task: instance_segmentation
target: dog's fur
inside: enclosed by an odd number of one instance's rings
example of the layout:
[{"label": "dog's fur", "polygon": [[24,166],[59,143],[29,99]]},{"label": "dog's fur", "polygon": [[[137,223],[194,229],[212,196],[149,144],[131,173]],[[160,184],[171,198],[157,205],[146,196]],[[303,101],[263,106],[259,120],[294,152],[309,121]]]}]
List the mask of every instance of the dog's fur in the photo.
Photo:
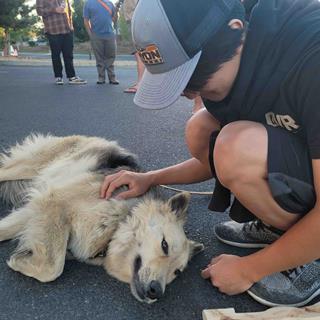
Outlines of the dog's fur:
[{"label": "dog's fur", "polygon": [[99,191],[105,175],[124,169],[136,171],[138,168],[135,156],[114,142],[95,137],[76,136],[64,137],[33,135],[0,156],[0,194],[2,200],[16,207],[7,217],[0,220],[0,241],[18,238],[19,242],[18,246],[7,263],[12,269],[43,282],[53,281],[63,273],[66,256],[71,255],[78,260],[97,265],[103,265],[109,274],[122,281],[130,283],[132,293],[138,300],[150,303],[158,299],[164,292],[166,284],[170,283],[186,266],[189,259],[196,253],[202,250],[203,246],[187,239],[183,230],[189,198],[187,193],[178,194],[167,200],[163,200],[155,189],[141,197],[128,200],[99,199]]}]

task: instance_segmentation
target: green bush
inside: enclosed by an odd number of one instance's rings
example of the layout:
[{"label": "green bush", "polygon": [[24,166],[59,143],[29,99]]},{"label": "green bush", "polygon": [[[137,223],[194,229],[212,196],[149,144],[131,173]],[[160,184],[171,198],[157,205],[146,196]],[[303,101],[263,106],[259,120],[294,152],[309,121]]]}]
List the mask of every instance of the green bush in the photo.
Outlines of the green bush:
[{"label": "green bush", "polygon": [[120,15],[118,22],[119,29],[121,38],[123,41],[131,41],[131,34],[129,34],[129,32],[127,23],[122,15]]}]

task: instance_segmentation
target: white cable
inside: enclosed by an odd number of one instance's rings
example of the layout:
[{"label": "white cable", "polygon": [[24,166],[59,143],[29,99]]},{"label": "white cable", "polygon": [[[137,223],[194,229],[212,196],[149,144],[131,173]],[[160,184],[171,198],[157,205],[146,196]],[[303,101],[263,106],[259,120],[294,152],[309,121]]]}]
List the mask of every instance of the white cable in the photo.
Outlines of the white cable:
[{"label": "white cable", "polygon": [[160,185],[161,187],[171,190],[178,192],[189,192],[190,194],[205,195],[212,195],[212,191],[208,192],[192,191],[180,189],[172,187],[170,187],[166,185]]}]

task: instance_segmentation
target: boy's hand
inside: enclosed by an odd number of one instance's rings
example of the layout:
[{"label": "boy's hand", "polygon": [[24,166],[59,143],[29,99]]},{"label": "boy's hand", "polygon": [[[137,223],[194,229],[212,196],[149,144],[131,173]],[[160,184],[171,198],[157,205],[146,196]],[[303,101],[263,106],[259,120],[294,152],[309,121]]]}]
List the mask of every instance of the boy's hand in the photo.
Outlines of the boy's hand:
[{"label": "boy's hand", "polygon": [[103,198],[109,199],[114,191],[118,188],[124,185],[128,185],[128,190],[120,193],[115,197],[118,199],[125,199],[134,197],[139,196],[143,194],[150,188],[151,184],[149,177],[147,173],[140,173],[123,170],[122,171],[106,176],[100,190],[100,197]]},{"label": "boy's hand", "polygon": [[204,279],[210,279],[212,285],[218,288],[220,292],[231,295],[239,294],[249,289],[254,283],[248,276],[249,271],[248,268],[244,268],[244,266],[242,262],[242,258],[234,255],[228,255],[224,254],[219,256],[212,259],[210,263],[206,269],[202,270],[201,274]]}]

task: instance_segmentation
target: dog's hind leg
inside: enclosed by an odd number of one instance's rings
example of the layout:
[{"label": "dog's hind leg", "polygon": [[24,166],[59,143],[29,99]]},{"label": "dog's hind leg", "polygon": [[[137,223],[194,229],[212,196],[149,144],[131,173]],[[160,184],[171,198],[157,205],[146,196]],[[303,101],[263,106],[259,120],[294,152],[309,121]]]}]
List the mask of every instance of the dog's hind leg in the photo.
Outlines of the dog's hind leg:
[{"label": "dog's hind leg", "polygon": [[[50,136],[36,135],[35,134],[27,137],[19,145],[19,143],[6,150],[4,153],[0,153],[0,182],[6,181],[31,180],[38,175],[40,170],[45,167],[56,157],[62,152],[61,148],[65,147],[68,151],[68,147],[72,146],[77,139],[66,139]],[[66,143],[62,143],[65,139]]]},{"label": "dog's hind leg", "polygon": [[19,245],[15,252],[7,263],[12,269],[30,277],[32,277],[42,282],[47,282],[52,281],[59,277],[63,271],[65,261],[66,253],[70,230],[69,224],[63,213],[62,209],[58,204],[42,201],[42,206],[33,206],[33,209],[43,209],[47,212],[34,212],[26,227],[23,231],[19,238]]},{"label": "dog's hind leg", "polygon": [[14,211],[4,218],[0,220],[0,241],[3,241],[12,239],[18,237],[18,235],[22,232],[30,217],[30,216],[27,211],[23,209],[19,209]]},{"label": "dog's hind leg", "polygon": [[1,200],[7,205],[12,205],[16,208],[22,206],[26,201],[28,192],[30,189],[32,182],[31,180],[18,180],[14,181],[1,181],[0,184],[0,200]]},{"label": "dog's hind leg", "polygon": [[26,154],[25,158],[21,158],[17,159],[14,155],[7,156],[3,154],[0,154],[0,182],[6,181],[27,180],[31,180],[38,175],[39,171],[42,167],[40,162],[39,164],[39,159],[31,155]]},{"label": "dog's hind leg", "polygon": [[24,202],[32,181],[37,174],[37,162],[32,153],[27,147],[25,151],[19,145],[8,150],[8,154],[0,153],[0,198],[5,204],[14,206],[15,207],[20,207]]}]

